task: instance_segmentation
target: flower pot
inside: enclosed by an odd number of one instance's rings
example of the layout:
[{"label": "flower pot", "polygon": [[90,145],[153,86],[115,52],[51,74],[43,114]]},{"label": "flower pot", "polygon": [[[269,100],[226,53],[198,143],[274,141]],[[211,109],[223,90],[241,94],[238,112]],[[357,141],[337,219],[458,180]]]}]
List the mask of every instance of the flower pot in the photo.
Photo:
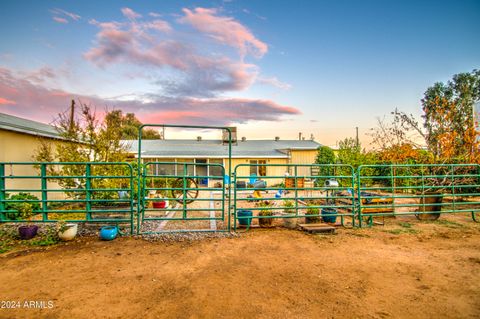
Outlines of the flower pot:
[{"label": "flower pot", "polygon": [[253,214],[254,213],[250,210],[239,210],[237,213],[237,217],[239,225],[248,226],[250,226]]},{"label": "flower pot", "polygon": [[[283,218],[283,223],[285,228],[291,229],[295,229],[297,225],[297,218],[293,217],[289,217],[291,218]],[[283,213],[282,215],[286,216],[290,216],[294,214]]]},{"label": "flower pot", "polygon": [[324,222],[329,223],[335,223],[337,218],[337,210],[333,208],[323,208],[321,211],[322,219]]},{"label": "flower pot", "polygon": [[273,218],[259,218],[258,220],[260,228],[261,227],[271,227],[273,224]]},{"label": "flower pot", "polygon": [[18,229],[20,238],[23,240],[28,240],[36,236],[38,230],[38,226],[36,225],[28,225],[24,226],[20,226]]},{"label": "flower pot", "polygon": [[160,209],[165,209],[167,206],[167,202],[165,201],[154,201],[153,203],[152,201],[153,208]]},{"label": "flower pot", "polygon": [[78,224],[67,224],[65,225],[65,229],[64,231],[60,231],[58,232],[58,236],[61,240],[65,241],[69,241],[74,239],[77,233],[78,229]]},{"label": "flower pot", "polygon": [[104,226],[106,227],[102,227],[100,231],[100,238],[103,240],[109,241],[115,239],[118,233],[118,227],[116,226]]},{"label": "flower pot", "polygon": [[312,223],[319,223],[320,221],[319,212],[318,208],[314,208],[314,209],[307,210],[307,215],[314,215],[312,216],[306,216],[305,219],[305,223],[309,224]]},{"label": "flower pot", "polygon": [[421,194],[420,201],[420,206],[418,211],[423,213],[416,214],[417,220],[436,220],[440,217],[440,213],[442,206],[443,196],[441,193],[433,192],[425,192]]}]

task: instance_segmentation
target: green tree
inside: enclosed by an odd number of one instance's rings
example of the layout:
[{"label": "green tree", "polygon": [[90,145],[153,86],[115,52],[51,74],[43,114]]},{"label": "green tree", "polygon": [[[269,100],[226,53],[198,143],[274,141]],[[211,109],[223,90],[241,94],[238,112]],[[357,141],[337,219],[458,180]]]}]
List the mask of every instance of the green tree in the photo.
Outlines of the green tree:
[{"label": "green tree", "polygon": [[324,146],[319,146],[318,151],[315,162],[318,164],[334,164],[336,160],[334,152],[330,147]]},{"label": "green tree", "polygon": [[[103,121],[98,120],[97,116],[90,106],[81,103],[76,114],[68,113],[59,114],[58,119],[55,124],[59,134],[64,140],[60,143],[56,143],[54,147],[50,142],[43,142],[35,152],[34,159],[39,162],[50,162],[54,161],[63,162],[125,162],[127,158],[126,146],[121,141],[122,134],[120,117],[107,115]],[[86,165],[70,165],[48,165],[48,174],[56,176],[78,176],[78,178],[59,178],[55,180],[65,189],[85,188],[86,182]],[[125,166],[111,165],[91,165],[91,175],[104,176],[122,176],[127,174]],[[91,180],[92,188],[117,188],[124,185],[127,181],[121,178],[113,179],[106,179],[95,178]],[[114,196],[115,192],[98,192],[93,194],[93,198],[101,198],[105,199]],[[75,196],[74,192],[68,195]]]},{"label": "green tree", "polygon": [[445,161],[478,161],[478,132],[476,132],[473,115],[473,106],[476,101],[480,100],[480,70],[474,70],[469,73],[462,73],[454,75],[452,79],[445,84],[440,82],[436,83],[425,91],[422,101],[424,124],[426,131],[426,139],[428,147],[433,153],[436,160]]},{"label": "green tree", "polygon": [[[138,139],[138,129],[142,124],[136,117],[133,113],[126,113],[125,116],[121,110],[114,110],[107,113],[106,120],[113,121],[120,124],[121,139],[126,140],[133,140]],[[162,139],[161,135],[156,130],[144,128],[142,131],[142,139]]]},{"label": "green tree", "polygon": [[[324,146],[319,146],[315,162],[317,164],[335,164],[336,160],[336,158],[334,152],[330,147]],[[330,176],[335,173],[335,168],[333,167],[320,167],[318,171],[318,175],[323,176]],[[325,183],[326,178],[316,179],[318,185],[323,185],[324,181]]]},{"label": "green tree", "polygon": [[352,166],[356,169],[359,165],[366,164],[366,152],[362,151],[361,144],[356,142],[358,141],[353,138],[346,138],[339,142],[338,155],[338,162],[342,164],[347,164]]}]

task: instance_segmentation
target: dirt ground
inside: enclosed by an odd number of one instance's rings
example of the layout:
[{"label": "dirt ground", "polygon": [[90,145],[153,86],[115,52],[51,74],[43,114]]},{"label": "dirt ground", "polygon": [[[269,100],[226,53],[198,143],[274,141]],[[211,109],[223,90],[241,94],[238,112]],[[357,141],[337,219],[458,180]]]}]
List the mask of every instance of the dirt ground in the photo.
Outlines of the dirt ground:
[{"label": "dirt ground", "polygon": [[[437,222],[419,222],[408,218],[387,220],[387,226],[378,226],[368,229],[338,229],[336,235],[312,235],[293,230],[275,229],[255,229],[232,238],[219,238],[182,242],[149,242],[142,239],[121,238],[111,242],[102,242],[94,238],[84,238],[71,243],[36,251],[6,253],[0,256],[0,299],[2,303],[0,317],[7,318],[220,318],[480,318],[480,226],[466,216],[443,216]],[[25,307],[25,301],[43,301],[44,310]],[[5,309],[8,301],[20,304],[20,309]]]}]

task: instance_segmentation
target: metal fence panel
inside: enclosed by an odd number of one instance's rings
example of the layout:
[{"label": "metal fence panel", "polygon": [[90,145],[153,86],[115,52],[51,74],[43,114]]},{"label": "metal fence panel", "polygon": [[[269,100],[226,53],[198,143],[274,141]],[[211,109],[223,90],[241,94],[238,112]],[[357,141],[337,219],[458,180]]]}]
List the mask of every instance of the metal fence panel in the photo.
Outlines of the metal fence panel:
[{"label": "metal fence panel", "polygon": [[475,164],[399,164],[395,165],[363,165],[358,168],[357,181],[358,215],[361,227],[365,221],[371,226],[374,217],[406,215],[414,215],[421,220],[435,220],[443,213],[471,213],[472,218],[476,220],[476,214],[480,209],[480,172],[479,165]]},{"label": "metal fence panel", "polygon": [[129,163],[79,162],[5,162],[0,164],[0,222],[26,222],[19,213],[18,205],[24,203],[32,204],[35,223],[42,223],[55,222],[62,220],[69,222],[113,223],[129,223],[130,233],[134,233],[134,181],[133,168]]},{"label": "metal fence panel", "polygon": [[[250,227],[251,220],[258,220],[259,224],[270,224],[268,220],[283,219],[284,224],[288,227],[293,224],[290,220],[303,222],[304,217],[307,222],[314,222],[322,219],[334,223],[338,215],[341,225],[345,225],[345,217],[350,218],[351,225],[355,227],[355,200],[354,196],[355,176],[353,167],[349,165],[322,164],[240,164],[235,167],[233,184],[234,192],[234,205],[233,209],[234,229],[235,231],[239,223]],[[264,176],[258,176],[250,172],[262,172]]]}]

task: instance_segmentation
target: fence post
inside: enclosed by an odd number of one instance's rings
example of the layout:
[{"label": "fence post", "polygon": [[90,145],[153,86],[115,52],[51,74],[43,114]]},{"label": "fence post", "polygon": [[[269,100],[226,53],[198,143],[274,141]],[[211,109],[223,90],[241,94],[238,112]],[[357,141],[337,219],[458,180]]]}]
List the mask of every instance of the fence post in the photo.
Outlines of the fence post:
[{"label": "fence post", "polygon": [[6,206],[4,201],[6,197],[5,186],[5,165],[4,163],[0,163],[0,221],[2,221],[6,219],[4,214],[5,206]]},{"label": "fence post", "polygon": [[351,192],[352,210],[352,227],[355,227],[356,225],[355,219],[356,217],[356,211],[355,206],[356,208],[355,201],[355,183],[356,175],[353,166],[349,165],[351,177]]},{"label": "fence post", "polygon": [[391,173],[392,195],[392,210],[395,217],[395,202],[396,184],[396,171],[395,166],[391,164],[391,168],[390,173]]},{"label": "fence post", "polygon": [[91,220],[91,185],[91,165],[90,163],[86,163],[86,210],[86,218],[87,220]]},{"label": "fence post", "polygon": [[357,199],[358,205],[354,205],[357,207],[358,211],[359,227],[362,228],[363,226],[362,206],[361,189],[361,170],[362,166],[359,166],[357,170]]},{"label": "fence post", "polygon": [[44,221],[48,220],[48,200],[47,181],[46,177],[47,173],[46,164],[42,162],[41,167],[41,187],[42,207],[42,220]]}]

